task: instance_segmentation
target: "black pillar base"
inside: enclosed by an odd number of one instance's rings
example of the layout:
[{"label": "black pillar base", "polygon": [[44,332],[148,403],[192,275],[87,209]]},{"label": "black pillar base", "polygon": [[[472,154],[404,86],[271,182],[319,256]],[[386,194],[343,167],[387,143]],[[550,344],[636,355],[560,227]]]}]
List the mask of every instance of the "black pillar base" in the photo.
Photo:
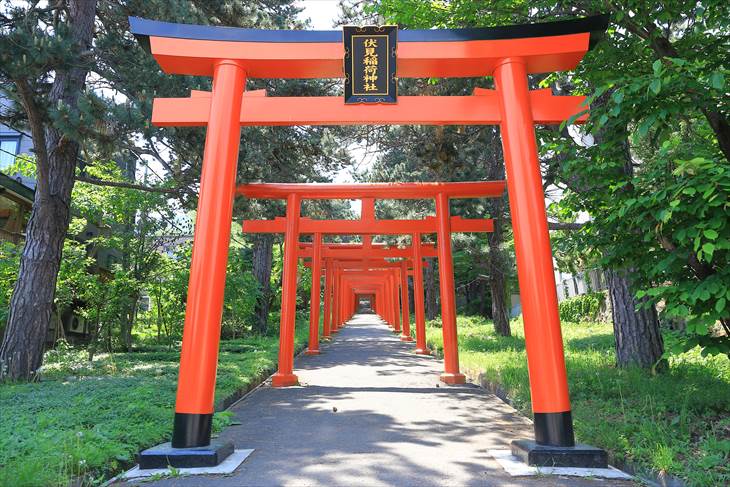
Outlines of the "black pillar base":
[{"label": "black pillar base", "polygon": [[536,443],[547,446],[571,447],[575,444],[571,410],[560,412],[542,413],[534,412],[534,427]]},{"label": "black pillar base", "polygon": [[530,466],[547,467],[568,467],[591,468],[608,468],[607,453],[601,449],[587,445],[579,444],[568,447],[541,445],[531,440],[516,440],[511,443],[511,453]]},{"label": "black pillar base", "polygon": [[182,413],[175,412],[172,440],[171,445],[175,448],[190,448],[203,447],[210,444],[211,436],[213,413],[204,414]]},{"label": "black pillar base", "polygon": [[234,446],[232,442],[213,441],[207,446],[188,448],[176,448],[172,447],[170,442],[164,443],[140,452],[138,456],[138,462],[141,469],[157,469],[166,468],[170,466],[177,468],[212,467],[219,464],[234,452]]}]

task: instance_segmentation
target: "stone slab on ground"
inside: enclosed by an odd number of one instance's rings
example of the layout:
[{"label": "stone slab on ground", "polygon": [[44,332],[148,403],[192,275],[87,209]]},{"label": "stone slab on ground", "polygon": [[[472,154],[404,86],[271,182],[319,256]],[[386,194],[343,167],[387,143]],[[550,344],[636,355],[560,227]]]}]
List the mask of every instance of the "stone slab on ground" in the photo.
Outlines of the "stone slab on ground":
[{"label": "stone slab on ground", "polygon": [[[200,467],[180,468],[175,469],[174,473],[181,476],[196,475],[229,474],[235,471],[238,466],[254,451],[252,450],[242,450],[236,449],[233,453],[226,458],[223,462],[215,466]],[[118,477],[120,480],[125,479],[134,479],[151,477],[156,476],[164,476],[173,474],[173,471],[169,468],[140,469],[139,465],[131,469]]]},{"label": "stone slab on ground", "polygon": [[509,450],[490,450],[489,452],[506,471],[512,476],[531,476],[554,475],[585,477],[599,477],[605,479],[620,479],[631,480],[631,475],[612,467],[606,468],[590,468],[535,466],[529,466]]},{"label": "stone slab on ground", "polygon": [[295,366],[302,386],[287,388],[261,387],[231,408],[239,425],[227,427],[220,435],[222,440],[232,440],[238,449],[255,449],[246,461],[231,474],[224,476],[177,477],[143,484],[164,487],[203,486],[435,486],[635,486],[627,480],[554,476],[514,477],[505,471],[491,454],[489,450],[509,450],[511,439],[532,438],[532,424],[513,408],[483,389],[471,384],[448,386],[438,382],[443,362],[432,357],[413,354],[413,343],[404,342],[374,315],[357,315],[331,342],[321,344],[321,355],[298,357]]}]

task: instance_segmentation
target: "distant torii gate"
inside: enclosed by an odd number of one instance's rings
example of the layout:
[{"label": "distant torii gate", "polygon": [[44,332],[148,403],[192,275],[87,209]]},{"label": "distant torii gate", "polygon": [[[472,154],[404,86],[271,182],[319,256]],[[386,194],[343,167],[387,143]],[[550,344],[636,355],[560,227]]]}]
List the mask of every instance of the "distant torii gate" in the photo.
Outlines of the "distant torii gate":
[{"label": "distant torii gate", "polygon": [[[319,253],[313,260],[313,276],[320,273],[322,245],[322,235],[387,235],[435,233],[437,237],[444,346],[444,372],[440,377],[442,381],[451,384],[464,383],[465,377],[459,372],[455,297],[451,243],[451,232],[492,232],[494,222],[489,219],[465,219],[449,214],[449,200],[453,198],[490,198],[503,196],[505,184],[501,181],[490,182],[331,184],[247,184],[238,186],[237,193],[249,198],[280,199],[287,201],[286,217],[272,220],[246,220],[243,224],[243,233],[285,233],[285,242],[278,370],[271,382],[276,387],[295,385],[298,380],[293,370],[297,259],[299,246],[299,234],[313,234],[313,253]],[[301,216],[301,202],[305,199],[362,199],[362,212],[359,220],[314,220]],[[375,199],[434,199],[436,204],[436,216],[417,220],[379,220],[375,218]],[[338,319],[334,326],[340,325],[345,319],[346,302],[334,307]],[[312,298],[318,302],[311,305],[318,324],[319,292],[312,290]],[[392,325],[399,331],[399,317],[395,314]],[[319,286],[318,279],[313,279],[313,285]]]},{"label": "distant torii gate", "polygon": [[[438,125],[500,124],[502,136],[523,313],[536,443],[546,447],[573,447],[574,437],[544,198],[534,130],[534,124],[558,124],[584,111],[584,96],[553,96],[549,90],[529,90],[528,74],[573,70],[608,25],[606,15],[576,20],[489,28],[430,30],[404,30],[398,33],[397,74],[402,78],[459,77],[494,77],[495,89],[477,88],[471,96],[399,96],[397,103],[386,105],[348,105],[339,97],[267,97],[263,91],[244,93],[246,78],[343,78],[345,53],[342,31],[273,31],[185,25],[130,18],[131,32],[149,49],[165,73],[213,77],[213,92],[193,92],[190,98],[155,98],[151,122],[159,126],[207,126],[183,339],[172,447],[202,447],[210,444],[219,338],[241,125],[433,124]],[[288,209],[298,207],[298,197],[292,193]],[[289,218],[286,223],[296,230],[297,220]],[[447,203],[447,195],[437,198],[443,208]],[[287,301],[285,311],[293,314],[292,303]],[[551,456],[550,461],[567,457]]]},{"label": "distant torii gate", "polygon": [[[413,273],[414,265],[412,259],[407,256],[412,253],[410,248],[376,248],[360,245],[356,251],[350,244],[327,244],[326,249],[332,251],[329,257],[323,257],[321,266],[325,276],[325,299],[324,306],[323,333],[325,337],[329,336],[330,320],[329,312],[330,306],[328,302],[331,295],[330,288],[332,283],[328,282],[327,269],[338,265],[340,261],[348,261],[372,268],[378,267],[386,258],[401,258],[400,262],[388,262],[389,267],[400,266],[401,281],[400,286],[407,291],[401,294],[401,301],[405,303],[402,311],[404,323],[409,323],[408,295],[407,290],[407,276]],[[310,312],[310,327],[316,330],[319,325],[314,314]],[[313,252],[308,252],[300,248],[299,258],[312,257]],[[320,302],[313,286],[311,302],[315,305]],[[409,335],[407,326],[402,337],[403,341],[411,341],[413,337]],[[311,277],[315,278],[314,263],[310,261],[304,265],[313,269]],[[435,257],[435,247],[429,247],[429,257]],[[310,336],[310,350],[315,344],[316,333],[314,337]],[[364,259],[361,255],[368,255]]]},{"label": "distant torii gate", "polygon": [[[377,259],[368,258],[360,260],[352,260],[341,262],[336,259],[324,259],[329,261],[328,266],[362,270],[366,272],[376,269],[388,268],[392,270],[397,270],[400,278],[399,284],[400,288],[401,311],[403,328],[403,332],[401,336],[401,341],[413,341],[410,332],[410,318],[407,277],[411,273],[421,272],[426,263],[419,266],[415,264],[409,259],[404,259],[398,262],[377,263]],[[309,347],[318,346],[316,332],[319,324],[310,319],[310,338]],[[425,329],[425,324],[417,325],[417,344],[425,343],[425,337],[421,334]],[[325,337],[329,335],[327,332],[329,320],[326,311],[323,323]],[[332,296],[325,290],[325,309],[331,309],[327,302]],[[414,353],[421,354],[429,354],[427,350],[417,348]],[[414,295],[414,299],[423,299],[423,296]],[[316,298],[313,293],[312,302],[316,304]],[[312,262],[304,266],[313,267]],[[382,318],[386,315],[378,312]],[[391,249],[399,251],[407,249]]]}]

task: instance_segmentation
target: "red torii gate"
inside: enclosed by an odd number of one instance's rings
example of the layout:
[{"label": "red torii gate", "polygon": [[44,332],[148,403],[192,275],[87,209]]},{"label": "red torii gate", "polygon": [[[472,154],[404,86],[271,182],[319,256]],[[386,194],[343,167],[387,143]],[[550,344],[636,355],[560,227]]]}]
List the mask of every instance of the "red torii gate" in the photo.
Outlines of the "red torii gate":
[{"label": "red torii gate", "polygon": [[[323,263],[334,258],[347,259],[356,259],[362,256],[362,248],[368,248],[368,255],[377,258],[403,258],[412,262],[418,262],[426,265],[422,258],[437,257],[435,246],[429,243],[423,244],[418,248],[413,244],[409,247],[393,247],[387,248],[382,244],[370,244],[370,236],[363,236],[364,244],[323,244],[322,255]],[[426,348],[425,333],[425,319],[423,295],[423,281],[422,268],[412,272],[414,283],[414,305],[417,343],[415,353],[427,355],[431,352]],[[323,332],[324,337],[330,337],[331,296],[332,291],[329,287],[333,278],[329,270],[325,270],[325,280]],[[400,285],[403,289],[401,299],[404,305],[402,314],[406,323],[410,321],[409,313],[407,283],[407,277],[404,273],[403,281]],[[313,257],[312,248],[313,244],[300,243],[300,257]],[[310,329],[319,319],[318,310],[314,315],[310,314]],[[412,242],[420,242],[420,233],[411,234]],[[315,295],[317,290],[313,286],[312,291],[312,302],[316,299]],[[411,337],[405,333],[401,339],[408,341]],[[310,333],[310,350],[313,345],[313,337]]]},{"label": "red torii gate", "polygon": [[[269,220],[246,220],[243,224],[243,233],[285,233],[285,242],[278,370],[272,379],[272,385],[278,387],[294,385],[299,381],[293,371],[297,260],[300,233],[313,234],[313,252],[319,254],[313,260],[314,276],[321,272],[321,235],[358,235],[407,234],[436,233],[439,265],[444,346],[444,372],[439,379],[450,384],[464,383],[466,377],[459,372],[455,297],[451,243],[451,232],[493,232],[493,221],[489,219],[465,219],[449,214],[449,198],[477,198],[500,197],[504,191],[505,183],[501,181],[483,182],[332,184],[271,184],[263,183],[239,185],[236,193],[249,198],[282,199],[287,201],[286,217]],[[362,199],[361,219],[356,220],[314,220],[300,216],[302,199]],[[436,216],[417,220],[379,220],[375,218],[375,199],[434,199],[436,203]],[[336,327],[345,321],[346,302],[336,301]],[[318,324],[318,306],[319,288],[311,295],[317,302],[312,308]],[[399,317],[393,316],[394,325],[399,331]],[[319,286],[319,282],[313,278],[313,285]]]},{"label": "red torii gate", "polygon": [[[538,163],[534,124],[557,124],[583,111],[584,96],[553,96],[549,90],[529,90],[528,74],[574,69],[608,24],[606,15],[575,20],[493,28],[437,30],[405,30],[398,33],[398,77],[494,77],[495,90],[477,89],[472,96],[402,96],[391,105],[346,105],[340,97],[266,97],[262,91],[244,94],[246,78],[343,78],[344,48],[340,31],[272,31],[184,25],[130,18],[131,31],[146,46],[166,73],[214,77],[212,93],[195,92],[190,98],[154,99],[152,122],[159,126],[207,126],[183,339],[172,446],[176,448],[209,446],[210,441],[220,325],[240,134],[242,125],[413,124],[500,124],[502,136],[524,320],[536,444],[548,447],[574,447],[574,437],[541,175]],[[565,455],[548,455],[547,462],[564,463]],[[436,199],[442,207],[447,203],[448,194]],[[297,228],[293,219],[287,219],[288,230]],[[292,194],[290,208],[300,200]],[[286,302],[286,312],[292,313],[292,303]]]},{"label": "red torii gate", "polygon": [[[377,264],[373,262],[354,261],[342,262],[335,261],[335,265],[343,270],[347,270],[351,271],[355,270],[372,273],[373,271],[386,269],[399,276],[397,284],[400,289],[401,310],[403,327],[403,332],[401,336],[401,340],[406,341],[413,341],[410,332],[410,320],[408,307],[407,282],[407,275],[406,274],[422,270],[416,267],[411,268],[412,272],[410,272],[408,267],[409,261],[405,259],[399,262],[390,262]],[[384,318],[394,327],[396,333],[400,331],[397,319],[388,317],[385,313],[380,316]],[[346,320],[352,313],[351,309],[345,315]],[[313,342],[310,339],[310,348]]]},{"label": "red torii gate", "polygon": [[[334,250],[333,254],[338,257],[322,257],[322,266],[326,275],[328,266],[336,266],[343,260],[354,264],[371,268],[384,267],[383,262],[377,263],[387,258],[402,257],[411,252],[409,248],[371,248],[361,245],[359,250],[340,247],[345,245],[352,247],[348,244],[328,244],[326,248],[330,250]],[[387,267],[399,267],[401,278],[400,285],[402,289],[401,300],[404,304],[402,312],[403,320],[407,325],[401,338],[404,341],[412,341],[409,331],[409,311],[407,287],[407,275],[412,274],[414,270],[411,258],[403,258],[398,262],[388,262]],[[328,301],[331,294],[328,290],[331,285],[325,276],[324,310],[323,331],[325,337],[329,336],[330,321],[328,311],[330,307]],[[317,346],[318,340],[317,334],[318,330],[318,316],[310,313],[310,332],[309,350]],[[315,307],[320,302],[313,286],[311,300],[312,306]],[[435,257],[435,248],[429,246],[429,256]],[[302,259],[307,256],[307,252],[300,249],[299,255]],[[304,266],[314,269],[314,264],[310,261]],[[340,250],[346,250],[346,254],[340,254]],[[315,280],[315,273],[312,269],[312,276]],[[361,257],[366,254],[369,257]]]}]

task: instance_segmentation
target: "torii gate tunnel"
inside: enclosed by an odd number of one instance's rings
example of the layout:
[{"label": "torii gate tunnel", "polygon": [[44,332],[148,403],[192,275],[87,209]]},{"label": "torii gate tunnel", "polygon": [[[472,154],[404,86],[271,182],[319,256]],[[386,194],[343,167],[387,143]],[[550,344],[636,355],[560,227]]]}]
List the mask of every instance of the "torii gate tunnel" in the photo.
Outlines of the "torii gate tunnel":
[{"label": "torii gate tunnel", "polygon": [[[568,21],[501,27],[441,30],[403,30],[398,32],[397,73],[400,78],[459,77],[494,77],[495,89],[476,88],[471,96],[401,96],[392,104],[346,104],[341,97],[267,97],[265,91],[244,92],[247,78],[343,78],[346,52],[341,31],[304,31],[244,29],[175,24],[130,17],[131,30],[150,51],[165,73],[213,77],[213,92],[194,91],[189,98],[155,98],[151,122],[158,126],[207,126],[182,347],[172,446],[178,448],[209,446],[225,279],[241,126],[385,124],[474,125],[500,124],[524,323],[536,444],[551,447],[573,447],[574,438],[543,189],[534,130],[534,124],[558,124],[584,111],[584,96],[554,96],[549,89],[530,90],[527,75],[574,69],[608,25],[605,15]],[[317,233],[298,214],[301,198],[424,198],[421,187],[393,185],[355,194],[351,187],[326,186],[301,190],[285,185],[267,185],[256,194],[240,188],[248,197],[279,197],[286,194],[288,214],[284,222],[287,250],[298,248],[298,233]],[[437,218],[438,252],[444,255],[439,277],[450,282],[450,218]],[[295,275],[284,272],[282,316],[293,316]],[[435,182],[425,197],[434,199],[446,213],[450,191]],[[279,360],[281,386],[291,379],[289,351]],[[297,251],[286,251],[284,268],[296,267]],[[282,349],[291,341],[292,328],[282,327]],[[449,330],[456,344],[456,328]],[[337,224],[346,230],[346,221]]]},{"label": "torii gate tunnel", "polygon": [[[386,311],[386,320],[400,333],[400,312],[395,305],[399,302],[398,289],[402,294],[408,290],[403,281],[406,275],[398,276],[403,264],[391,262],[375,263],[374,259],[403,256],[402,249],[374,249],[371,240],[374,234],[411,234],[413,242],[412,249],[421,248],[421,233],[437,233],[438,244],[445,368],[440,380],[450,384],[464,383],[465,377],[459,372],[455,298],[450,237],[452,232],[489,232],[493,230],[493,221],[489,219],[464,219],[450,215],[449,198],[501,197],[504,191],[504,182],[462,182],[448,183],[353,184],[349,185],[295,184],[251,184],[238,186],[237,193],[250,198],[277,198],[287,200],[287,219],[244,221],[243,231],[253,233],[270,232],[285,233],[285,246],[280,333],[279,370],[272,379],[273,386],[285,386],[297,384],[297,377],[292,373],[293,362],[297,259],[300,232],[313,234],[311,304],[309,354],[318,353],[319,301],[319,279],[322,263],[322,235],[361,235],[365,238],[357,256],[342,247],[327,245],[325,251],[330,258],[339,257],[338,261],[324,267],[335,267],[334,306],[325,305],[327,310],[333,309],[335,330],[354,314],[353,299],[348,295],[354,291],[354,286],[347,287],[349,276],[340,271],[353,268],[352,260],[363,261],[353,265],[364,271],[393,267],[384,277],[386,289],[378,303]],[[301,199],[327,199],[340,197],[358,198],[362,200],[362,211],[360,220],[313,220],[299,216]],[[429,217],[422,220],[379,220],[375,218],[375,199],[435,199],[436,217]],[[426,353],[424,313],[417,313],[417,353]],[[422,289],[422,259],[413,253],[414,281],[421,280],[417,285]],[[325,323],[332,322],[325,312]],[[403,314],[404,327],[407,315],[406,309]],[[418,300],[423,294],[415,293]]]}]

